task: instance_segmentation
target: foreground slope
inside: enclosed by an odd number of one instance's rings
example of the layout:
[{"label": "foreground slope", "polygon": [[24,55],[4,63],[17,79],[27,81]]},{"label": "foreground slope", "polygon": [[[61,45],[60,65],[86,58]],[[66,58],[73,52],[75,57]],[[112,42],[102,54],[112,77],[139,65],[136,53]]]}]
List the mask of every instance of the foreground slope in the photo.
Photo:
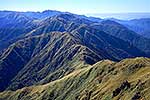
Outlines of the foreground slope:
[{"label": "foreground slope", "polygon": [[0,99],[5,100],[29,100],[27,99],[34,100],[119,100],[117,99],[124,100],[137,100],[141,99],[145,100],[149,100],[150,96],[150,90],[149,86],[150,82],[150,59],[148,58],[136,58],[132,59],[126,59],[121,61],[117,63],[109,60],[104,60],[97,63],[92,66],[78,70],[77,70],[66,76],[58,80],[51,82],[47,84],[43,85],[28,87],[23,88],[16,91],[7,91],[0,93]]}]

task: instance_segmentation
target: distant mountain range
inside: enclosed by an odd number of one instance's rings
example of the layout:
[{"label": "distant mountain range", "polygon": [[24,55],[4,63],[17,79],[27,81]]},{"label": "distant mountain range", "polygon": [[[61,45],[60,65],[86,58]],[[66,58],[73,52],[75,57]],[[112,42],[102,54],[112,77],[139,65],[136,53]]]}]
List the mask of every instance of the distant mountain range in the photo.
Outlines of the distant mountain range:
[{"label": "distant mountain range", "polygon": [[[148,27],[150,23],[150,19],[138,19],[132,20],[104,19],[73,14],[68,12],[63,12],[48,10],[41,12],[26,12],[4,11],[0,11],[0,87],[0,100],[29,100],[27,99],[36,100],[90,100],[94,99],[99,100],[103,99],[106,100],[127,98],[126,100],[137,98],[143,98],[143,92],[146,99],[149,95],[148,92],[150,92],[148,83],[150,80],[147,76],[149,71],[150,61],[148,57],[150,57],[150,41]],[[137,88],[141,83],[143,87],[140,92]],[[147,91],[143,90],[147,89]]]},{"label": "distant mountain range", "polygon": [[149,30],[150,22],[150,17],[148,18],[135,19],[131,20],[122,20],[112,19],[112,20],[124,25],[128,28],[134,31],[143,36],[147,38],[150,38],[150,28]]},{"label": "distant mountain range", "polygon": [[122,20],[128,20],[137,19],[146,18],[150,18],[150,12],[144,13],[134,13],[130,12],[132,13],[99,13],[91,14],[93,13],[89,14],[85,14],[88,16],[93,16],[103,18],[114,18]]}]

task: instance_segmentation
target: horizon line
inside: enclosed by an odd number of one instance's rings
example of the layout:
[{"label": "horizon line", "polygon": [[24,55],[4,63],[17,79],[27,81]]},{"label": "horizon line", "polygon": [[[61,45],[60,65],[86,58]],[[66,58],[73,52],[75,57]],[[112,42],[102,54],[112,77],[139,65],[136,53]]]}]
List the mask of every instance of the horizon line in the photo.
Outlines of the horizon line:
[{"label": "horizon line", "polygon": [[[26,11],[21,11],[21,10],[5,10],[5,9],[0,9],[0,11],[12,11],[12,12],[39,12],[41,13],[45,11],[67,12],[66,13],[74,13],[74,12],[69,12],[69,11],[53,10],[53,9],[45,9],[45,10],[42,10],[41,11],[39,10],[39,11],[30,10],[30,11],[29,10],[26,10]],[[149,13],[150,14],[150,12],[141,12],[139,11],[139,12],[136,11],[135,12],[99,12],[99,13],[92,13],[92,12],[91,13],[82,13],[82,14],[137,14],[137,13],[147,13],[148,14]],[[75,13],[75,14],[79,14],[79,13]],[[81,14],[81,13],[80,14]]]}]

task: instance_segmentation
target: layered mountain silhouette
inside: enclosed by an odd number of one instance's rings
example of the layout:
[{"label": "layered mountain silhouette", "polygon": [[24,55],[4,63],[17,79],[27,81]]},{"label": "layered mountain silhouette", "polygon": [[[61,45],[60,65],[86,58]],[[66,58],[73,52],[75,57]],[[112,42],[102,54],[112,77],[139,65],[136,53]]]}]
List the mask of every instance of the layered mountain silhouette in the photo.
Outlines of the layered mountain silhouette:
[{"label": "layered mountain silhouette", "polygon": [[150,39],[144,37],[138,34],[124,26],[116,22],[110,20],[106,20],[102,21],[103,22],[96,24],[94,24],[91,26],[97,29],[102,30],[108,34],[109,34],[116,37],[128,42],[133,45],[139,49],[140,49],[145,52],[149,55],[150,51],[150,46],[149,42],[150,44]]},{"label": "layered mountain silhouette", "polygon": [[119,23],[124,25],[130,29],[143,36],[147,38],[150,38],[150,31],[149,27],[150,23],[150,18],[143,18],[139,19],[128,20],[124,20],[110,19],[113,20]]},{"label": "layered mountain silhouette", "polygon": [[[150,39],[146,38],[125,26],[119,23],[114,21],[91,17],[87,17],[83,15],[78,15],[66,12],[63,12],[47,10],[42,12],[24,12],[2,11],[0,13],[1,17],[0,18],[1,23],[0,28],[0,91],[5,91],[0,94],[0,99],[13,100],[21,100],[29,99],[65,100],[79,100],[77,99],[86,100],[95,99],[124,98],[124,97],[128,100],[128,98],[134,98],[134,96],[138,95],[143,99],[143,95],[137,91],[132,92],[132,89],[136,89],[134,82],[138,81],[136,80],[129,79],[137,75],[142,80],[142,71],[147,71],[143,74],[148,76],[149,58],[143,58],[146,57],[150,57]],[[128,97],[127,90],[133,93],[131,97]],[[111,86],[113,82],[117,80],[119,81],[113,86]],[[147,78],[140,83],[145,82],[150,78]],[[149,86],[147,84],[143,90],[143,91]],[[134,86],[128,87],[129,84]],[[144,57],[142,58],[134,58],[136,57]],[[127,58],[133,58],[131,59],[125,59]],[[145,95],[146,97],[149,95]]]}]

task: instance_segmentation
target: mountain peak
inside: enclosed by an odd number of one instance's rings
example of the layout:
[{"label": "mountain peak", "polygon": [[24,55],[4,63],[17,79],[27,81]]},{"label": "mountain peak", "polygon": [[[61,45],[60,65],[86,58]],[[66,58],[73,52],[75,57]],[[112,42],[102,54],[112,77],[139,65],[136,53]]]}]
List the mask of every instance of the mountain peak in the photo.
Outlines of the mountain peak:
[{"label": "mountain peak", "polygon": [[102,24],[107,24],[112,25],[116,25],[120,27],[125,27],[123,25],[119,24],[119,23],[112,20],[106,19],[108,20],[101,21]]},{"label": "mountain peak", "polygon": [[69,13],[66,13],[62,14],[56,15],[57,18],[62,18],[66,20],[71,20],[75,18],[76,18],[74,14]]},{"label": "mountain peak", "polygon": [[59,12],[61,11],[51,10],[45,10],[41,12],[44,13],[51,13],[55,12]]},{"label": "mountain peak", "polygon": [[15,21],[23,20],[21,21],[25,20],[23,21],[34,20],[32,18],[28,17],[23,14],[22,14],[19,12],[13,12],[5,16],[6,18],[7,19],[14,20],[12,21],[17,20]]}]

